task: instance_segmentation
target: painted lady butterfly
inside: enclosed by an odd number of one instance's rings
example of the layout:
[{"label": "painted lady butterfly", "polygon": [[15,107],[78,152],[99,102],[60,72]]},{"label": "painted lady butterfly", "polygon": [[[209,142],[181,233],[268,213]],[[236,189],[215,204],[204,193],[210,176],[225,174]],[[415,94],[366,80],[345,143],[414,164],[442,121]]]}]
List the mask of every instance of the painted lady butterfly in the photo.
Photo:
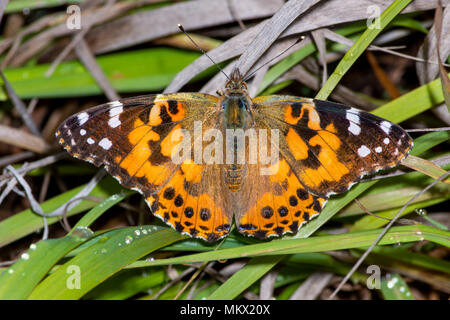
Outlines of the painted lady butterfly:
[{"label": "painted lady butterfly", "polygon": [[[179,232],[210,241],[224,237],[229,233],[234,217],[238,232],[261,239],[296,232],[301,225],[320,213],[330,195],[345,192],[365,175],[395,166],[406,157],[412,146],[412,139],[401,127],[369,113],[335,103],[292,96],[275,95],[250,98],[240,72],[236,68],[227,84],[223,94],[219,97],[198,93],[182,93],[150,95],[119,100],[95,107],[72,116],[62,123],[56,133],[59,143],[73,156],[90,162],[97,166],[102,166],[125,187],[134,189],[143,194],[153,213]],[[276,130],[279,134],[276,146],[277,161],[265,167],[261,163],[247,163],[239,161],[236,136],[231,138],[231,154],[236,156],[231,162],[209,161],[200,155],[200,160],[191,158],[191,147],[195,150],[198,146],[215,159],[223,151],[217,131],[225,136],[230,130],[236,132],[246,130],[244,140],[251,137],[250,130]],[[180,153],[181,141],[195,130],[200,130],[201,136],[188,141],[181,161],[173,161],[174,154]],[[256,152],[249,143],[244,149],[244,158]],[[270,173],[261,174],[264,168]]]}]

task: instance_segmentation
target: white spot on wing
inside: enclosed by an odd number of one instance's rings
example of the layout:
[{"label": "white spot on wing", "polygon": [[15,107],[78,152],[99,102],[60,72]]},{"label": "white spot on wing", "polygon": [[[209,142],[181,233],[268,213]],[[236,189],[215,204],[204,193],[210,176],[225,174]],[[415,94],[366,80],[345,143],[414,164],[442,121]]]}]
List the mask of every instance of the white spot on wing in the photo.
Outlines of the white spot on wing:
[{"label": "white spot on wing", "polygon": [[378,148],[377,146],[374,150],[376,151],[374,152],[381,153],[382,151],[382,147],[380,146]]},{"label": "white spot on wing", "polygon": [[369,149],[364,145],[363,145],[356,151],[358,151],[358,155],[362,157],[365,157],[371,153],[370,149]]},{"label": "white spot on wing", "polygon": [[387,143],[388,145],[390,141],[389,138],[385,138],[383,141],[383,143],[387,145]]},{"label": "white spot on wing", "polygon": [[112,117],[116,116],[123,112],[123,108],[121,103],[117,101],[115,101],[119,103],[119,105],[115,105],[113,109],[112,107],[109,111],[109,116]]},{"label": "white spot on wing", "polygon": [[82,129],[80,131],[80,135],[83,136],[86,134],[86,130]]},{"label": "white spot on wing", "polygon": [[[347,111],[346,112],[346,119],[349,120],[350,125],[349,125],[348,129],[351,133],[355,135],[359,135],[361,131],[361,129],[359,125],[360,123],[360,118],[358,114],[356,114],[360,112],[357,110],[353,108]],[[353,113],[351,112],[349,111],[353,111]]]},{"label": "white spot on wing", "polygon": [[348,129],[351,133],[355,135],[359,135],[361,131],[361,127],[356,124],[352,122],[350,122],[350,127],[349,125]]},{"label": "white spot on wing", "polygon": [[119,116],[115,116],[115,117],[109,119],[108,124],[111,128],[115,128],[119,126],[121,123],[120,119],[119,121]]},{"label": "white spot on wing", "polygon": [[382,121],[380,125],[381,129],[387,134],[389,134],[391,129],[392,125],[390,122],[386,121]]},{"label": "white spot on wing", "polygon": [[109,150],[112,145],[112,142],[107,138],[103,138],[99,143],[99,147],[100,145],[103,149],[108,150]]},{"label": "white spot on wing", "polygon": [[[358,114],[349,112],[348,110],[346,113],[346,119],[348,119],[348,120],[357,124],[360,124],[360,118]],[[356,109],[352,109],[350,110],[356,111]]]},{"label": "white spot on wing", "polygon": [[80,126],[87,122],[88,118],[89,120],[89,115],[85,112],[81,112],[83,113],[78,114],[77,119],[78,117],[78,123]]},{"label": "white spot on wing", "polygon": [[109,105],[112,107],[120,107],[124,105],[119,101],[117,100],[115,101],[109,102]]},{"label": "white spot on wing", "polygon": [[87,139],[87,143],[89,144],[93,144],[96,142],[91,138],[90,137]]}]

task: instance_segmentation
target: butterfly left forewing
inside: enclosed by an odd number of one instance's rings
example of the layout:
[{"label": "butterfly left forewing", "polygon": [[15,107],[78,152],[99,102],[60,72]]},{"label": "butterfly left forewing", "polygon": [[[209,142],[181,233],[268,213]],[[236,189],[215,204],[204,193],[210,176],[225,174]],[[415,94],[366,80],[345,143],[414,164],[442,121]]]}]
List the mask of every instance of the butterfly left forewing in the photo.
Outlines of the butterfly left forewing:
[{"label": "butterfly left forewing", "polygon": [[135,189],[148,196],[156,191],[170,179],[177,167],[171,160],[171,154],[176,144],[173,135],[177,129],[188,126],[195,120],[202,120],[215,112],[217,97],[200,94],[181,94],[151,95],[119,100],[95,107],[81,112],[70,117],[61,124],[56,133],[57,140],[72,156],[92,163],[97,166],[102,166],[125,187]]}]

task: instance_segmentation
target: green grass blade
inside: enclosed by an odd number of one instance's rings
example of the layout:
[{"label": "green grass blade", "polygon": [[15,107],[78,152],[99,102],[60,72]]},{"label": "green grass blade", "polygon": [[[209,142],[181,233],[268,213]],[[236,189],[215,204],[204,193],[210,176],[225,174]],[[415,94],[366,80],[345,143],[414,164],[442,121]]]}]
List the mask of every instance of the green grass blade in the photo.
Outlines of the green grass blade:
[{"label": "green grass blade", "polygon": [[[319,252],[333,250],[339,250],[355,248],[362,248],[370,246],[380,233],[381,229],[376,229],[336,235],[330,235],[318,236],[301,239],[275,240],[268,242],[238,247],[239,248],[224,249],[179,257],[149,261],[140,261],[132,264],[130,267],[143,267],[173,264],[201,262],[239,258],[262,256],[270,256],[284,254],[289,254],[311,252]],[[446,246],[450,246],[450,232],[423,225],[415,225],[413,226],[404,226],[391,228],[388,232],[382,239],[379,244],[382,245],[403,243],[427,240]]]},{"label": "green grass blade", "polygon": [[21,258],[3,273],[0,277],[0,300],[9,299],[19,300],[20,299],[26,299],[33,289],[55,264],[70,251],[80,245],[86,239],[76,236],[67,236],[62,238],[45,240],[31,245],[27,253],[24,253]]},{"label": "green grass blade", "polygon": [[[89,247],[60,267],[37,286],[31,294],[29,299],[78,299],[95,287],[129,264],[143,256],[169,244],[182,239],[186,237],[170,229],[151,226],[125,228],[109,233],[102,234],[100,240],[95,244]],[[76,266],[81,270],[80,289],[69,289],[66,284],[68,277],[70,276],[67,272],[69,266]]]},{"label": "green grass blade", "polygon": [[411,91],[392,101],[387,103],[374,111],[374,114],[381,117],[385,117],[389,116],[389,120],[398,123],[417,115],[444,101],[442,90],[442,85],[440,79],[437,79]]},{"label": "green grass blade", "polygon": [[[395,0],[392,4],[383,11],[379,18],[375,20],[371,26],[364,32],[348,51],[340,61],[338,65],[325,84],[316,96],[316,99],[326,100],[331,93],[345,74],[359,57],[379,34],[412,0]],[[379,23],[379,27],[377,27],[376,23]]]},{"label": "green grass blade", "polygon": [[111,196],[93,208],[82,217],[72,229],[69,233],[70,234],[79,227],[88,227],[105,212],[116,204],[122,201],[129,196],[135,193],[135,192],[131,190],[123,189],[118,193]]},{"label": "green grass blade", "polygon": [[381,291],[383,296],[385,300],[415,300],[411,293],[411,292],[405,281],[403,279],[399,274],[390,274],[387,279],[382,280],[381,285]]},{"label": "green grass blade", "polygon": [[91,300],[95,299],[98,300],[122,300],[127,299],[141,292],[148,292],[151,288],[162,285],[166,279],[166,271],[158,268],[153,268],[146,270],[124,270],[103,282],[98,286],[86,294],[82,299]]},{"label": "green grass blade", "polygon": [[[177,73],[199,56],[196,52],[186,50],[166,48],[147,49],[110,54],[98,57],[97,61],[114,88],[119,92],[142,92],[157,91],[166,87]],[[49,67],[48,63],[34,66],[28,66],[12,69],[5,69],[5,74],[17,94],[22,98],[48,98],[85,96],[102,94],[102,91],[85,67],[78,61],[68,61],[60,64],[51,77],[44,77]],[[6,100],[5,92],[0,90],[0,100]]]}]

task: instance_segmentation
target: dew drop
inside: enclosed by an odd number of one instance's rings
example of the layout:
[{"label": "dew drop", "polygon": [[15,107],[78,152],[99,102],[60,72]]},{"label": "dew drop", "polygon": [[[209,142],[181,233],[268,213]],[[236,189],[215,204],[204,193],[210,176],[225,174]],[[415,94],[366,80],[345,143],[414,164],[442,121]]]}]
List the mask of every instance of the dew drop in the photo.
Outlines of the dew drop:
[{"label": "dew drop", "polygon": [[127,235],[129,236],[126,236],[125,240],[125,244],[129,244],[134,240],[132,236],[131,235]]},{"label": "dew drop", "polygon": [[23,253],[21,256],[22,259],[27,260],[29,259],[29,254],[27,253]]},{"label": "dew drop", "polygon": [[31,244],[29,248],[31,249],[29,250],[36,250],[37,247],[36,244],[32,243],[34,244]]},{"label": "dew drop", "polygon": [[421,208],[416,208],[415,211],[418,215],[424,216],[428,213],[427,212],[425,209]]},{"label": "dew drop", "polygon": [[9,274],[13,274],[14,272],[14,270],[13,269],[9,269],[8,272]]},{"label": "dew drop", "polygon": [[140,236],[141,232],[139,230],[135,230],[134,233],[137,235],[135,236]]},{"label": "dew drop", "polygon": [[88,227],[82,226],[75,228],[75,229],[72,234],[74,236],[80,238],[80,240],[88,239],[94,235],[94,232],[90,229]]}]

